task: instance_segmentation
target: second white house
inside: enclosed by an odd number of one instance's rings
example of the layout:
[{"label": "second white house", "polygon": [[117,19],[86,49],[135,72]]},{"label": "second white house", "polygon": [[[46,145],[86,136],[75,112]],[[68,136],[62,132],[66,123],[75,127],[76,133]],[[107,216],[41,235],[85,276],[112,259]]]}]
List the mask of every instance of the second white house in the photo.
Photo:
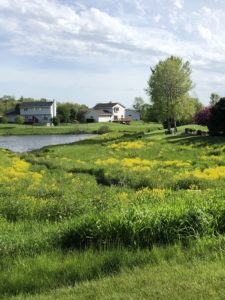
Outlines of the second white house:
[{"label": "second white house", "polygon": [[88,122],[106,122],[119,121],[125,118],[125,108],[122,104],[115,102],[110,102],[106,103],[100,103],[96,104],[93,108],[86,112],[85,116],[85,120]]}]

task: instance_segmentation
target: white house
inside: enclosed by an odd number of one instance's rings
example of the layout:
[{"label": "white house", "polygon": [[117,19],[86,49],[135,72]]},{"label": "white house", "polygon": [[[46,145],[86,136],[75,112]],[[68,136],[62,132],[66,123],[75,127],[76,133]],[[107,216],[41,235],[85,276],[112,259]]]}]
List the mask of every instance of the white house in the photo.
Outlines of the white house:
[{"label": "white house", "polygon": [[56,101],[50,101],[46,102],[42,101],[35,101],[33,102],[24,102],[20,104],[20,115],[24,116],[25,118],[25,122],[28,123],[47,124],[51,124],[53,116],[54,117],[56,117]]},{"label": "white house", "polygon": [[119,103],[111,102],[107,103],[99,103],[94,106],[93,109],[90,110],[86,112],[85,116],[85,120],[88,122],[106,122],[119,121],[124,118],[125,118],[125,107]]},{"label": "white house", "polygon": [[139,121],[140,119],[140,113],[138,111],[131,109],[126,109],[125,112],[125,116],[126,118],[129,117],[133,120]]},{"label": "white house", "polygon": [[56,101],[34,101],[32,102],[26,102],[20,103],[18,108],[14,111],[13,111],[6,114],[4,115],[8,117],[10,123],[11,122],[15,122],[15,120],[16,116],[20,115],[24,117],[25,119],[25,123],[29,123],[43,125],[51,124],[52,122],[52,118],[57,116],[56,115]]}]

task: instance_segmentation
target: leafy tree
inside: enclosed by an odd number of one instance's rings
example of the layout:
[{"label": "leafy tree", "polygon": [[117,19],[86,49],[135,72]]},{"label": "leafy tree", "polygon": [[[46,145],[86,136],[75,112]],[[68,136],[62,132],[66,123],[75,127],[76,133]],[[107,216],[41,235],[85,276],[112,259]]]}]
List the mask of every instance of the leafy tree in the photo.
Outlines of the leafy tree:
[{"label": "leafy tree", "polygon": [[215,135],[225,135],[225,98],[221,98],[211,109],[211,113],[210,118],[208,123],[208,127],[210,134]]},{"label": "leafy tree", "polygon": [[5,116],[1,117],[1,120],[0,120],[2,124],[7,124],[8,122],[8,118]]},{"label": "leafy tree", "polygon": [[135,97],[134,101],[133,108],[141,114],[143,107],[145,103],[142,97]]},{"label": "leafy tree", "polygon": [[168,121],[167,122],[169,132],[171,128],[171,123],[173,122],[176,128],[176,120],[180,118],[183,112],[183,104],[189,99],[189,91],[192,89],[193,85],[192,81],[190,77],[191,73],[190,63],[187,61],[183,62],[181,58],[172,56],[162,61],[161,61],[152,69],[152,73],[148,81],[148,86],[146,91],[149,96],[155,110],[158,119],[162,122]]},{"label": "leafy tree", "polygon": [[58,104],[57,107],[57,114],[61,123],[69,123],[70,121],[70,108],[68,104]]},{"label": "leafy tree", "polygon": [[15,123],[20,124],[24,124],[25,120],[25,118],[23,116],[19,115],[15,117]]},{"label": "leafy tree", "polygon": [[68,103],[58,103],[57,108],[57,114],[59,119],[61,123],[67,123],[77,121],[82,121],[84,114],[87,110],[89,108],[85,105],[81,105],[76,103],[70,103],[66,102]]},{"label": "leafy tree", "polygon": [[211,93],[210,98],[210,105],[213,106],[220,100],[220,96],[219,95],[215,93]]},{"label": "leafy tree", "polygon": [[145,122],[156,122],[158,121],[156,112],[153,105],[149,104],[147,104],[145,103],[142,108],[141,119]]},{"label": "leafy tree", "polygon": [[15,97],[11,96],[8,96],[6,95],[0,98],[0,114],[3,114],[7,112],[7,111],[14,110],[16,105],[16,101]]}]

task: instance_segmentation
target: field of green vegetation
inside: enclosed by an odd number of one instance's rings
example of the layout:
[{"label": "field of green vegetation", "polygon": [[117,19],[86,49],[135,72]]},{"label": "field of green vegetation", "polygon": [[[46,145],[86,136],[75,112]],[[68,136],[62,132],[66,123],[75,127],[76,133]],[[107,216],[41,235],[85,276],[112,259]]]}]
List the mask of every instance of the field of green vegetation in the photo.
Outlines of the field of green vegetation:
[{"label": "field of green vegetation", "polygon": [[0,297],[7,299],[176,299],[220,299],[224,296],[225,220],[225,138],[189,136],[182,135],[184,127],[180,128],[177,135],[165,135],[158,124],[143,125],[139,124],[131,126],[111,124],[112,132],[73,144],[48,147],[41,150],[19,155],[5,150],[0,151]]},{"label": "field of green vegetation", "polygon": [[8,135],[39,135],[62,134],[68,134],[91,133],[98,133],[99,129],[103,126],[107,126],[110,130],[115,131],[119,131],[138,132],[142,131],[146,132],[159,129],[163,129],[161,125],[156,123],[144,123],[141,121],[133,121],[130,125],[126,125],[117,123],[106,123],[102,125],[102,123],[95,123],[73,124],[62,124],[58,126],[48,126],[50,127],[43,126],[39,126],[11,124],[0,124],[0,136],[3,135],[7,136]]}]

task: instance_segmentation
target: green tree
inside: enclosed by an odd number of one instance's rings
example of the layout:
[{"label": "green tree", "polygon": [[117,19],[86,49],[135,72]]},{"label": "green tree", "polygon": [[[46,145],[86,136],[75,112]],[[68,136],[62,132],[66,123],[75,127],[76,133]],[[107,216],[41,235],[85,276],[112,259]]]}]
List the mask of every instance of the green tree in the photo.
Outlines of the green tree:
[{"label": "green tree", "polygon": [[66,102],[68,103],[58,103],[57,108],[57,115],[61,123],[67,123],[77,121],[81,122],[84,114],[88,109],[89,108],[85,105],[83,105],[75,103],[70,103]]},{"label": "green tree", "polygon": [[15,123],[20,124],[24,124],[25,120],[25,118],[23,116],[19,115],[15,117]]},{"label": "green tree", "polygon": [[219,102],[220,98],[220,96],[216,93],[211,93],[210,98],[210,106],[214,106],[215,104]]},{"label": "green tree", "polygon": [[133,108],[141,114],[143,107],[145,103],[142,97],[135,97],[134,101]]},{"label": "green tree", "polygon": [[183,105],[189,98],[189,91],[193,88],[193,84],[191,78],[190,79],[191,73],[190,63],[187,61],[183,62],[181,58],[172,56],[162,61],[159,62],[152,71],[152,73],[148,81],[148,86],[146,90],[147,94],[149,95],[158,119],[162,122],[167,122],[168,130],[171,131],[171,123],[173,122],[176,128],[176,121],[181,117],[183,109]]},{"label": "green tree", "polygon": [[8,122],[8,118],[6,116],[2,116],[4,117],[1,117],[1,123],[3,124],[7,124]]},{"label": "green tree", "polygon": [[7,112],[15,109],[16,104],[16,100],[15,97],[11,96],[8,96],[6,95],[0,98],[0,114],[2,114],[2,115]]}]

